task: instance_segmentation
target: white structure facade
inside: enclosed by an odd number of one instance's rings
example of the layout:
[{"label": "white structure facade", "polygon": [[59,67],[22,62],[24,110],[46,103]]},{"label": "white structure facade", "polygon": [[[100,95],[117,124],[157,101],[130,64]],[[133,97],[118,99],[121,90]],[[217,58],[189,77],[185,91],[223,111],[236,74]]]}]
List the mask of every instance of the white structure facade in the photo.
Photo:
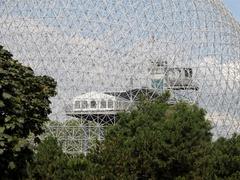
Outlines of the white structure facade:
[{"label": "white structure facade", "polygon": [[73,111],[76,112],[83,113],[85,112],[100,113],[103,111],[121,111],[125,110],[130,103],[125,99],[110,95],[103,93],[91,92],[80,95],[74,98],[73,105]]}]

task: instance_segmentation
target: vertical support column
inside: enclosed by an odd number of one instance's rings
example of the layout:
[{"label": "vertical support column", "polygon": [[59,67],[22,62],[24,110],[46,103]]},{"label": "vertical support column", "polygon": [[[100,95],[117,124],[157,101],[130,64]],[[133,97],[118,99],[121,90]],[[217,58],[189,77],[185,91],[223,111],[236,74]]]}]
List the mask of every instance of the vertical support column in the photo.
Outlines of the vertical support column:
[{"label": "vertical support column", "polygon": [[89,123],[86,119],[86,121],[84,121],[83,126],[83,132],[84,130],[83,137],[83,144],[82,142],[83,146],[83,153],[86,155],[89,148],[89,133],[90,135],[89,130]]}]

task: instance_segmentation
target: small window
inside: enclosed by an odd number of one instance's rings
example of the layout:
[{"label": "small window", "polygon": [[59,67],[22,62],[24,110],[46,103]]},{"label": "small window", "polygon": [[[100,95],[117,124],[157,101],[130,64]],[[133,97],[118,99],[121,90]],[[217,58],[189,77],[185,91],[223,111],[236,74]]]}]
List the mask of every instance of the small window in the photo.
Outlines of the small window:
[{"label": "small window", "polygon": [[86,101],[82,101],[82,109],[87,109],[88,107],[88,102]]},{"label": "small window", "polygon": [[163,90],[164,85],[164,81],[161,79],[153,79],[152,82],[152,88],[160,90]]},{"label": "small window", "polygon": [[122,109],[122,102],[121,101],[117,101],[116,104],[116,108],[118,109]]},{"label": "small window", "polygon": [[113,106],[113,102],[110,98],[108,101],[108,108],[111,108],[112,110]]},{"label": "small window", "polygon": [[80,109],[80,101],[75,101],[75,109]]},{"label": "small window", "polygon": [[106,108],[106,101],[102,99],[100,104],[100,108]]},{"label": "small window", "polygon": [[186,68],[185,71],[185,77],[191,78],[192,76],[192,69],[190,68]]},{"label": "small window", "polygon": [[96,108],[97,103],[95,102],[97,101],[93,100],[89,103],[91,104],[91,108]]}]

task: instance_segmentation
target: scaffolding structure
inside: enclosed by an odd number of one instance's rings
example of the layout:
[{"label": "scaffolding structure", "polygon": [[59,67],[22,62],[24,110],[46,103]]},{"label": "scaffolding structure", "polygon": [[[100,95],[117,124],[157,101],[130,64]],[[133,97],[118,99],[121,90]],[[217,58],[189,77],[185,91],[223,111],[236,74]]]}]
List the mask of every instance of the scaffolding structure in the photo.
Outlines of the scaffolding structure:
[{"label": "scaffolding structure", "polygon": [[[125,98],[129,105],[134,104],[139,92],[149,93],[149,89],[154,97],[166,89],[171,92],[173,101],[186,100],[195,103],[207,110],[207,117],[212,122],[214,136],[227,136],[240,131],[240,26],[221,0],[133,0],[116,0],[112,1],[98,0],[33,0],[29,1],[9,0],[1,0],[0,5],[0,43],[7,49],[14,54],[14,58],[18,59],[24,64],[32,67],[36,74],[52,76],[58,83],[57,89],[58,95],[52,99],[52,109],[51,120],[64,121],[78,117],[79,123],[69,126],[64,125],[58,126],[52,125],[48,126],[49,131],[60,140],[66,153],[85,153],[95,139],[103,140],[103,130],[107,124],[115,124],[115,112],[98,114],[90,112],[86,113],[76,112],[71,108],[66,111],[66,107],[72,107],[75,97],[92,92],[101,93],[118,98]],[[98,119],[108,119],[110,123]]]}]

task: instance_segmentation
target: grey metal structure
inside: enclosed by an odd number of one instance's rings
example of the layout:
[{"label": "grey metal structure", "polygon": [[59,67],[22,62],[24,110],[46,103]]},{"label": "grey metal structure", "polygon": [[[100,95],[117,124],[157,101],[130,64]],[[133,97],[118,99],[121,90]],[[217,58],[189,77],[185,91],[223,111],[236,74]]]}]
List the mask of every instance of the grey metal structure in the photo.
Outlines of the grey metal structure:
[{"label": "grey metal structure", "polygon": [[[167,89],[171,91],[173,101],[177,101],[182,99],[197,103],[208,111],[208,116],[214,127],[213,131],[216,136],[228,136],[235,132],[239,132],[240,114],[240,25],[226,8],[221,0],[78,0],[1,0],[0,5],[0,43],[14,54],[14,58],[18,59],[25,65],[31,66],[37,74],[45,74],[54,77],[58,83],[58,95],[52,99],[52,111],[51,118],[60,121],[64,121],[70,117],[66,115],[65,108],[71,104],[74,98],[84,93],[95,92],[99,93],[108,92],[116,92],[115,96],[120,96],[122,91],[126,94],[129,98],[130,103],[134,103],[136,96],[132,96],[130,89],[141,90],[146,88],[158,94]],[[86,123],[82,121],[78,127],[80,131],[86,132]],[[84,152],[83,148],[76,148],[65,152]],[[94,125],[104,128],[104,124],[98,122]],[[92,139],[88,132],[84,139]],[[73,128],[69,128],[69,134],[74,134]],[[66,143],[71,142],[68,137],[64,137]],[[97,119],[90,112],[91,119]]]}]

